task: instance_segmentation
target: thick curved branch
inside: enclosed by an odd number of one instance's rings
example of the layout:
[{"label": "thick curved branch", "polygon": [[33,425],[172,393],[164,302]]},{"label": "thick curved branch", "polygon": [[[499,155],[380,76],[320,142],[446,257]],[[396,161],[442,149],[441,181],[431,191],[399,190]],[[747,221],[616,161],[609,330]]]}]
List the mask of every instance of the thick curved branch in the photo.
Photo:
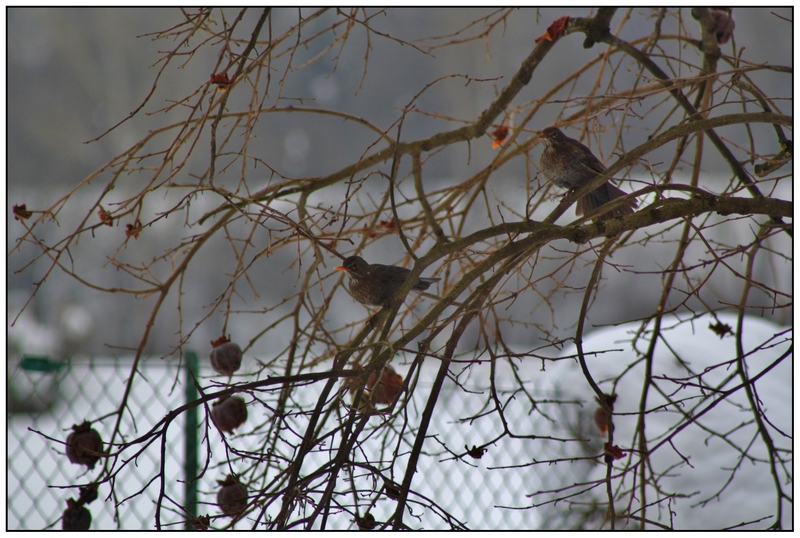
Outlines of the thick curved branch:
[{"label": "thick curved branch", "polygon": [[[583,195],[590,192],[612,177],[615,173],[632,164],[645,155],[673,140],[682,138],[692,133],[700,131],[712,132],[713,128],[728,125],[754,123],[769,123],[788,126],[792,126],[792,118],[787,116],[770,112],[749,113],[733,114],[687,122],[676,125],[628,152],[622,157],[607,167],[605,174],[599,175],[582,187],[575,190],[572,194],[565,196],[554,211],[543,222],[553,222],[570,206]],[[775,221],[779,226],[783,221]],[[764,198],[759,192],[760,198]]]},{"label": "thick curved branch", "polygon": [[[607,34],[601,41],[618,48],[633,58],[660,80],[664,83],[679,104],[689,115],[689,120],[695,121],[701,119],[699,113],[682,92],[680,88],[674,87],[668,76],[650,58],[637,48],[611,34]],[[713,129],[708,129],[705,134],[729,165],[736,176],[747,188],[754,197],[764,197],[760,190],[743,167]],[[781,225],[782,221],[776,220],[775,225]],[[787,233],[791,235],[791,231],[787,229]]]}]

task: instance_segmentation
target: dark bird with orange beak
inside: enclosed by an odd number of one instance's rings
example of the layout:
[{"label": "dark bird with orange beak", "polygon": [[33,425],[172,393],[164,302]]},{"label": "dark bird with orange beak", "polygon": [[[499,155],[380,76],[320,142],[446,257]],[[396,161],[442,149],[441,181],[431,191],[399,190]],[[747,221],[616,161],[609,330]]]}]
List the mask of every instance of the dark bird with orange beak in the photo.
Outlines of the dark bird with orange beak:
[{"label": "dark bird with orange beak", "polygon": [[[353,298],[360,303],[371,306],[385,306],[390,298],[401,288],[410,273],[409,269],[402,267],[378,264],[370,264],[358,256],[352,256],[345,259],[342,266],[336,266],[335,270],[344,271],[349,277],[348,289]],[[440,278],[419,278],[411,289],[417,291],[425,291]]]}]

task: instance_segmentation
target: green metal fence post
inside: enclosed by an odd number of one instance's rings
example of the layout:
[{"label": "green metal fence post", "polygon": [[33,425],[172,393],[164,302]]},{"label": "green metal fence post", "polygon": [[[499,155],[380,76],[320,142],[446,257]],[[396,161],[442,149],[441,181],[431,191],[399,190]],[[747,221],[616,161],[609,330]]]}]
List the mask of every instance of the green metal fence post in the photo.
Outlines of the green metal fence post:
[{"label": "green metal fence post", "polygon": [[[197,446],[197,441],[199,418],[199,411],[197,407],[190,407],[185,414],[185,424],[184,487],[185,493],[184,506],[190,517],[198,517],[197,508],[197,484],[196,480],[198,471]],[[195,383],[195,377],[199,372],[199,362],[197,353],[193,351],[185,351],[185,366],[186,370],[184,395],[186,404],[199,398]],[[195,530],[191,523],[186,523],[186,530]]]}]

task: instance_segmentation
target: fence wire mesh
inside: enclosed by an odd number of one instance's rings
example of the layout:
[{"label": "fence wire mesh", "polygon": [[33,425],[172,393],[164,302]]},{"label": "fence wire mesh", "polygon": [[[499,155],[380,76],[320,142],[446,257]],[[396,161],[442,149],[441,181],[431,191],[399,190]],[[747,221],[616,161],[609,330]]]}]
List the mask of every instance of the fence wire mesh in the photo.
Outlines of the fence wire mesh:
[{"label": "fence wire mesh", "polygon": [[[78,498],[77,486],[90,484],[103,462],[92,471],[68,461],[63,444],[73,425],[99,418],[117,409],[124,394],[125,382],[130,373],[130,360],[111,358],[73,359],[67,363],[51,363],[40,371],[30,371],[21,360],[9,374],[8,463],[8,500],[7,527],[14,530],[60,528],[60,519],[68,498]],[[115,479],[112,498],[103,503],[111,489],[100,487],[99,499],[88,505],[93,517],[92,529],[153,529],[155,507],[152,502],[152,489],[158,485],[149,484],[160,464],[160,446],[151,445],[136,455],[135,460]],[[182,391],[173,384],[179,373],[178,363],[151,359],[143,362],[141,371],[149,383],[136,383],[129,397],[130,406],[137,414],[126,413],[122,418],[121,431],[130,436],[150,428],[168,411],[184,403]],[[167,492],[174,498],[182,499],[182,481],[183,437],[176,431],[168,433],[165,467]],[[105,441],[116,417],[93,423]],[[146,493],[115,508],[115,504],[133,496],[144,488]]]},{"label": "fence wire mesh", "polygon": [[[532,402],[519,393],[520,384],[497,385],[507,418],[518,438],[503,437],[480,459],[464,457],[465,450],[500,436],[503,427],[494,416],[484,414],[490,401],[487,378],[482,382],[469,379],[447,382],[439,398],[412,487],[419,494],[409,498],[409,524],[414,528],[528,529],[554,526],[562,515],[551,509],[533,509],[527,496],[533,489],[546,490],[553,472],[546,466],[517,467],[533,461],[530,439],[543,415],[532,413]],[[7,528],[11,530],[59,529],[67,498],[78,498],[78,488],[97,480],[103,459],[94,470],[68,462],[63,443],[73,425],[89,420],[107,443],[132,368],[130,357],[73,359],[64,363],[29,358],[10,363],[8,382],[8,489]],[[263,451],[269,444],[267,422],[270,405],[250,405],[247,424],[224,442],[216,428],[206,428],[205,409],[200,407],[200,426],[187,431],[182,416],[167,431],[164,446],[159,438],[125,450],[111,463],[113,487],[107,482],[100,485],[98,499],[87,505],[92,515],[92,530],[153,530],[161,481],[159,473],[163,463],[164,491],[159,521],[166,529],[182,529],[187,519],[185,482],[197,476],[197,513],[212,515],[211,527],[226,527],[230,520],[222,519],[215,500],[219,482],[230,470],[245,475],[254,468],[239,455]],[[327,528],[355,529],[356,504],[363,510],[371,496],[370,512],[378,522],[390,518],[395,505],[389,497],[375,494],[382,487],[364,467],[377,466],[395,481],[401,481],[419,419],[430,391],[423,374],[405,409],[392,417],[378,415],[371,417],[353,457],[357,465],[339,475],[339,484]],[[152,358],[141,361],[137,372],[143,377],[133,384],[116,443],[129,442],[151,430],[167,413],[185,404],[185,361]],[[340,440],[336,434],[321,449],[309,455],[302,469],[317,467],[332,458]],[[302,387],[292,395],[296,409],[312,409],[320,390],[319,383]],[[186,469],[186,439],[196,437],[200,470]],[[201,388],[218,388],[207,362],[202,360],[199,375]],[[307,415],[287,416],[287,429],[301,436]],[[320,494],[312,486],[298,509],[312,510]],[[252,528],[255,515],[234,523],[236,529]],[[560,465],[557,472],[562,476],[579,471],[580,466]],[[293,447],[280,448],[288,461]],[[331,406],[345,417],[346,406]],[[591,506],[582,517],[591,517]],[[264,516],[275,517],[272,508]],[[284,434],[288,446],[292,437]],[[208,470],[202,472],[208,457]]]}]

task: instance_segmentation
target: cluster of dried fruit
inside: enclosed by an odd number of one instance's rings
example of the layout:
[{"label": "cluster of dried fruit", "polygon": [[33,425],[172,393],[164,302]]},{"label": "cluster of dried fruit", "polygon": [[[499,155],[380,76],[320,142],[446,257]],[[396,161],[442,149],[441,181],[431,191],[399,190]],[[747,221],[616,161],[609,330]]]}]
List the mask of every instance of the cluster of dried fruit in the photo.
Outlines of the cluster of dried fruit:
[{"label": "cluster of dried fruit", "polygon": [[[244,423],[247,418],[247,412],[245,400],[239,396],[222,396],[213,404],[211,414],[213,421],[222,432],[230,433]],[[217,373],[230,376],[240,368],[242,360],[242,352],[240,347],[224,336],[211,342],[212,346],[210,357],[211,366]]]},{"label": "cluster of dried fruit", "polygon": [[[226,395],[221,397],[212,405],[211,416],[213,422],[221,432],[230,433],[243,424],[247,418],[246,401],[240,396],[230,396]],[[217,503],[224,516],[239,517],[245,510],[247,506],[247,489],[235,475],[229,475],[222,481],[218,481],[220,488],[217,494]],[[212,342],[212,350],[210,356],[210,364],[218,374],[230,376],[240,368],[243,354],[241,348],[224,336]]]},{"label": "cluster of dried fruit", "polygon": [[[92,428],[90,421],[85,421],[81,424],[72,426],[72,431],[68,436],[66,442],[66,455],[70,462],[81,465],[85,465],[92,470],[101,457],[105,456],[102,439],[97,431]],[[92,484],[80,488],[80,494],[77,500],[71,498],[67,500],[67,507],[62,515],[62,529],[74,531],[89,530],[91,522],[91,512],[84,506],[97,498],[97,484]]]}]

